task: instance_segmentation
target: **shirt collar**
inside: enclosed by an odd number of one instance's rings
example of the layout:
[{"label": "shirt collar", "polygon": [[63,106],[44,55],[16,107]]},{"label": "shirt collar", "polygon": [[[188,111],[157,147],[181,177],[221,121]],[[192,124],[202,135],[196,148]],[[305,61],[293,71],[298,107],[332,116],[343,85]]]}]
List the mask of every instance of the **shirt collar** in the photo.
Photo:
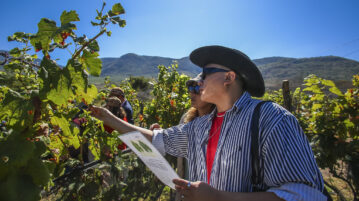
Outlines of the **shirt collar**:
[{"label": "shirt collar", "polygon": [[244,92],[241,96],[241,97],[237,99],[237,100],[232,107],[228,110],[226,111],[229,112],[239,112],[248,104],[251,99],[251,97],[249,93],[248,92]]},{"label": "shirt collar", "polygon": [[231,110],[235,108],[239,111],[243,109],[242,108],[246,106],[251,99],[251,97],[249,93],[248,92],[244,92],[239,99],[235,102],[233,107],[229,110]]},{"label": "shirt collar", "polygon": [[[234,104],[230,109],[226,111],[226,113],[229,112],[234,111],[238,111],[238,112],[242,110],[242,108],[246,106],[250,100],[251,98],[250,94],[248,92],[244,92],[241,96]],[[213,118],[216,114],[217,112],[217,108],[215,108],[209,115],[209,120]]]}]

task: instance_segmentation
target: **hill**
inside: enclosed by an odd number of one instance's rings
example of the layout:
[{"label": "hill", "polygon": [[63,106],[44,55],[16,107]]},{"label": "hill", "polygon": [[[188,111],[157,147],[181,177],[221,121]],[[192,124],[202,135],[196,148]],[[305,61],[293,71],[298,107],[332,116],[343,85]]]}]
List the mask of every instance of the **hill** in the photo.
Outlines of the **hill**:
[{"label": "hill", "polygon": [[[289,80],[291,89],[299,86],[303,83],[303,79],[311,73],[323,78],[332,80],[342,89],[350,87],[352,76],[359,73],[359,62],[341,57],[333,56],[322,56],[324,57],[300,58],[276,57],[269,57],[258,59],[254,59],[253,61],[262,73],[265,81],[266,87],[272,89],[277,89],[281,87],[282,80]],[[161,65],[169,66],[175,61],[179,64],[178,72],[193,76],[199,73],[201,69],[192,64],[187,56],[179,59],[155,56],[143,56],[132,53],[128,53],[118,58],[101,58],[103,64],[101,78],[95,78],[91,77],[90,81],[96,84],[102,84],[105,76],[110,76],[112,81],[119,81],[130,76],[141,76],[153,78],[157,77],[158,70],[156,66]],[[0,52],[5,52],[4,50],[0,50]]]},{"label": "hill", "polygon": [[186,57],[179,59],[168,58],[164,57],[152,56],[142,56],[131,53],[123,55],[119,58],[102,58],[103,66],[102,72],[101,76],[109,76],[122,74],[126,77],[131,76],[157,77],[158,70],[157,67],[159,65],[163,65],[167,66],[171,65],[175,61],[177,61],[179,68],[179,72],[192,76],[200,72],[202,70],[197,67],[189,61],[188,57]]},{"label": "hill", "polygon": [[[333,56],[322,56],[324,57],[302,58],[270,57],[253,60],[263,75],[267,88],[276,89],[280,88],[282,80],[290,80],[291,87],[296,87],[303,83],[303,79],[310,74],[315,74],[320,77],[334,81],[338,84],[340,88],[345,88],[350,86],[351,80],[353,75],[359,73],[359,62],[341,57]],[[158,72],[157,66],[161,64],[167,66],[174,62],[172,61],[177,61],[179,66],[179,72],[192,76],[200,72],[201,69],[191,63],[188,57],[186,57],[179,59],[151,56],[142,56],[131,53],[118,58],[102,58],[103,64],[102,76],[121,77],[135,76],[156,77]]]},{"label": "hill", "polygon": [[260,59],[253,60],[257,65],[262,73],[266,83],[266,86],[270,88],[279,88],[281,81],[286,79],[290,80],[292,86],[296,87],[302,84],[304,78],[310,74],[314,74],[320,77],[325,79],[329,79],[334,81],[338,84],[340,88],[344,88],[349,87],[353,75],[359,73],[359,62],[352,60],[340,57],[334,56],[322,56],[324,57],[302,58],[298,59],[294,58],[278,57],[272,57]]}]

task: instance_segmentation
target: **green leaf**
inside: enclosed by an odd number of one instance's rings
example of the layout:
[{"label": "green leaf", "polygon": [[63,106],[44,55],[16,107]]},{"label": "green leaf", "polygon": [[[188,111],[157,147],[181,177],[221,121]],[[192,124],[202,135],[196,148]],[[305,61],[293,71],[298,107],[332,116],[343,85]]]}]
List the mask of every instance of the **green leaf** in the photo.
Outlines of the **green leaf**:
[{"label": "green leaf", "polygon": [[329,80],[327,80],[323,79],[322,82],[322,84],[326,86],[335,87],[335,83],[333,81]]},{"label": "green leaf", "polygon": [[91,23],[93,26],[97,26],[101,25],[101,24],[91,21]]},{"label": "green leaf", "polygon": [[84,50],[80,60],[82,64],[86,67],[89,73],[94,76],[99,76],[101,73],[102,66],[102,62],[101,59],[98,58],[99,54],[96,52],[94,52],[92,53],[86,50]]},{"label": "green leaf", "polygon": [[9,51],[11,52],[9,52],[11,56],[15,57],[19,57],[21,54],[21,53],[20,49],[16,47],[17,48],[15,48],[11,50]]},{"label": "green leaf", "polygon": [[100,157],[100,153],[98,151],[98,147],[95,147],[97,146],[93,144],[95,143],[90,143],[89,145],[89,149],[93,155],[95,160],[98,160]]},{"label": "green leaf", "polygon": [[83,99],[88,103],[92,103],[95,98],[97,97],[98,93],[98,91],[95,85],[91,85],[89,86],[88,86],[86,90],[82,93],[78,92],[76,93],[78,98],[78,102],[79,101]]},{"label": "green leaf", "polygon": [[120,3],[116,3],[118,4],[113,5],[112,10],[111,10],[113,14],[120,15],[120,14],[124,14],[125,12],[125,11],[121,4]]},{"label": "green leaf", "polygon": [[114,13],[110,10],[111,11],[107,11],[109,12],[107,13],[109,17],[112,17],[117,15]]},{"label": "green leaf", "polygon": [[37,185],[46,185],[50,178],[50,174],[46,166],[42,161],[40,158],[32,158],[29,162],[25,171],[25,173],[29,174],[32,178],[34,183]]},{"label": "green leaf", "polygon": [[47,36],[51,36],[54,32],[56,32],[57,29],[56,22],[48,19],[47,18],[43,18],[43,20],[42,18],[38,24],[38,33],[36,34],[43,34]]},{"label": "green leaf", "polygon": [[309,87],[307,87],[302,90],[305,91],[310,91],[317,94],[319,93],[323,93],[322,92],[318,85],[312,85]]},{"label": "green leaf", "polygon": [[344,122],[347,128],[353,128],[355,125],[353,122],[348,119],[344,120]]},{"label": "green leaf", "polygon": [[32,34],[27,34],[23,32],[18,32],[14,33],[11,37],[10,35],[8,38],[9,43],[11,41],[23,42],[23,43],[27,42],[30,38],[30,35]]},{"label": "green leaf", "polygon": [[[9,140],[4,141],[0,141],[0,154],[1,152],[0,159],[0,180],[2,180],[11,169],[25,167],[28,161],[33,155],[33,153],[35,149],[35,145],[31,142],[24,139],[21,139],[13,137],[7,139]],[[8,156],[8,160],[9,161],[5,162],[1,159],[6,156],[7,158]]]},{"label": "green leaf", "polygon": [[109,20],[114,24],[118,24],[120,27],[124,27],[126,25],[126,21],[121,19],[120,17],[114,17]]},{"label": "green leaf", "polygon": [[93,51],[98,52],[100,49],[98,44],[96,40],[92,41],[88,46],[88,48],[91,50],[89,51]]},{"label": "green leaf", "polygon": [[41,63],[41,68],[39,73],[39,77],[43,83],[40,89],[40,95],[41,99],[47,99],[58,105],[66,104],[70,97],[74,95],[71,89],[71,77],[66,68],[62,69],[57,66],[53,61],[48,59],[44,57]]},{"label": "green leaf", "polygon": [[63,11],[63,12],[60,18],[61,22],[61,25],[64,25],[70,22],[75,21],[80,21],[80,20],[77,13],[75,12],[77,11],[73,11],[67,12],[68,11]]},{"label": "green leaf", "polygon": [[322,104],[313,104],[312,109],[314,111],[319,109],[322,108]]},{"label": "green leaf", "polygon": [[58,29],[55,22],[54,21],[44,18],[38,23],[38,31],[36,35],[30,40],[31,44],[36,48],[34,49],[41,49],[41,48],[46,51],[48,51],[49,47],[50,44]]},{"label": "green leaf", "polygon": [[[81,145],[79,140],[75,134],[74,136],[69,138],[69,143],[68,143],[69,145],[75,147],[73,148],[78,149],[80,146]],[[78,128],[76,128],[78,132],[79,132]]]},{"label": "green leaf", "polygon": [[339,96],[344,96],[342,92],[336,87],[334,87],[336,86],[332,87],[328,90],[331,92]]},{"label": "green leaf", "polygon": [[77,101],[81,102],[81,96],[86,93],[87,89],[88,82],[87,77],[88,77],[84,70],[85,67],[75,60],[70,60],[68,63],[68,64],[64,70],[66,70],[66,72],[70,78],[71,86],[72,91],[73,91],[76,96]]},{"label": "green leaf", "polygon": [[340,104],[338,102],[334,108],[334,113],[340,114],[339,113],[341,112],[341,108],[344,107]]},{"label": "green leaf", "polygon": [[56,114],[58,115],[52,117],[51,120],[51,124],[59,126],[62,129],[64,136],[72,136],[72,131],[71,133],[70,127],[69,120],[64,117],[64,116],[60,114]]},{"label": "green leaf", "polygon": [[39,200],[41,199],[40,194],[41,188],[37,185],[34,184],[32,180],[28,175],[23,175],[19,170],[17,175],[14,170],[4,181],[0,182],[0,190],[1,188],[0,200],[27,200],[32,201]]},{"label": "green leaf", "polygon": [[8,123],[7,124],[8,126],[16,131],[22,131],[27,128],[27,127],[32,125],[33,117],[34,116],[30,113],[33,113],[34,109],[34,107],[31,100],[23,97],[17,92],[10,89],[8,89],[4,94],[4,99],[2,100],[2,104],[0,104],[0,119],[8,119]]},{"label": "green leaf", "polygon": [[118,24],[119,24],[119,26],[123,28],[124,27],[126,26],[126,21],[125,20],[121,20]]},{"label": "green leaf", "polygon": [[46,146],[44,142],[42,141],[35,141],[34,143],[36,147],[34,153],[35,156],[38,157],[42,155],[46,150]]}]

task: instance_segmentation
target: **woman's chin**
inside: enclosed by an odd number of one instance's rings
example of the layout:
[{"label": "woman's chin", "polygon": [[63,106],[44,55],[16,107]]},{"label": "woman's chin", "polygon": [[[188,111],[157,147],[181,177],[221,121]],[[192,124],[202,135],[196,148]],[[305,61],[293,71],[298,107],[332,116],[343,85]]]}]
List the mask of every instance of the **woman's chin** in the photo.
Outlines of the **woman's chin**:
[{"label": "woman's chin", "polygon": [[202,94],[201,97],[201,101],[206,102],[208,102],[208,97],[204,94]]}]

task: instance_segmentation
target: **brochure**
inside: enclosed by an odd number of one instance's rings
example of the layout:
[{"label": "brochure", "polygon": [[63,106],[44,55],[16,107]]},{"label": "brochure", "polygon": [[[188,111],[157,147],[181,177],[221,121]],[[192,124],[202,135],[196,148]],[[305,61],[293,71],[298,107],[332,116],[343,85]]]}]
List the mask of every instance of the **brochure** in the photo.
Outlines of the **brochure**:
[{"label": "brochure", "polygon": [[130,132],[119,136],[120,139],[136,154],[153,173],[166,185],[175,190],[175,186],[172,180],[179,177],[177,174],[167,161],[152,144],[150,141],[139,132]]}]

